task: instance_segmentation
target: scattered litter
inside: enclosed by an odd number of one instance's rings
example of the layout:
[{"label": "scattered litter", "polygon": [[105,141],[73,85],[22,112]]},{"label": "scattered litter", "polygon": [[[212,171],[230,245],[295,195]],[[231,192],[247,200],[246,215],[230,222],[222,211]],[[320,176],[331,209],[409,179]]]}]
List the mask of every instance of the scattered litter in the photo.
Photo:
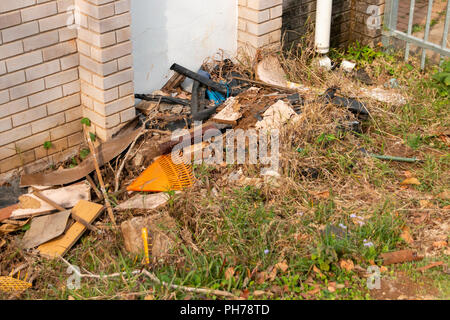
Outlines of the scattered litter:
[{"label": "scattered litter", "polygon": [[347,60],[343,60],[341,64],[341,69],[344,71],[348,73],[351,73],[354,69],[356,67],[356,63],[351,62]]}]

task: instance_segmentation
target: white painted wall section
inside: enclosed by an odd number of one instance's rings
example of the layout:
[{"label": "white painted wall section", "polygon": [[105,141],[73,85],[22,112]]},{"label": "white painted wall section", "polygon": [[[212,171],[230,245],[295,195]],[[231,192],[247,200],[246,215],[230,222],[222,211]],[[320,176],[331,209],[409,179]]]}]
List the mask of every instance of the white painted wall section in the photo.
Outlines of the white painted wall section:
[{"label": "white painted wall section", "polygon": [[237,48],[237,0],[132,0],[132,33],[135,89],[135,93],[149,93],[160,88],[165,84],[172,74],[169,68],[175,62],[196,72],[206,58],[214,56],[221,48],[229,58],[235,55]]}]

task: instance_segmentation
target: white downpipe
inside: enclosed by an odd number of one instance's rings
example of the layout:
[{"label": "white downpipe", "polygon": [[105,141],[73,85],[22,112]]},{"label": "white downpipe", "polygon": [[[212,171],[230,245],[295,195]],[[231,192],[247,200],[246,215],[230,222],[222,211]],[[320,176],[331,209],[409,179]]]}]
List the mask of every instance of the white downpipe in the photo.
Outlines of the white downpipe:
[{"label": "white downpipe", "polygon": [[316,20],[315,41],[316,49],[318,53],[325,54],[329,53],[330,41],[331,28],[332,8],[332,0],[317,0]]}]

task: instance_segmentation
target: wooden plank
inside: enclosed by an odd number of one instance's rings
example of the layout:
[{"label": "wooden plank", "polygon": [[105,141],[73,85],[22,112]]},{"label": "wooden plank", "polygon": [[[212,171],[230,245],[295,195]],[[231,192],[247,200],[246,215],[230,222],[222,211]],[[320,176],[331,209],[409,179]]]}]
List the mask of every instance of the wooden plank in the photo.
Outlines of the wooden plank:
[{"label": "wooden plank", "polygon": [[211,119],[215,122],[227,124],[236,124],[238,119],[239,120],[242,116],[242,114],[238,111],[240,110],[240,106],[238,101],[236,98],[232,97],[227,100],[224,104],[224,106],[222,110]]},{"label": "wooden plank", "polygon": [[[48,258],[56,258],[64,255],[77,241],[85,231],[86,227],[82,224],[80,222],[76,222],[69,228],[65,234],[51,241],[46,243],[39,246],[38,249],[41,255]],[[75,214],[91,224],[98,216],[101,212],[104,206],[83,200],[82,200],[71,210]]]}]

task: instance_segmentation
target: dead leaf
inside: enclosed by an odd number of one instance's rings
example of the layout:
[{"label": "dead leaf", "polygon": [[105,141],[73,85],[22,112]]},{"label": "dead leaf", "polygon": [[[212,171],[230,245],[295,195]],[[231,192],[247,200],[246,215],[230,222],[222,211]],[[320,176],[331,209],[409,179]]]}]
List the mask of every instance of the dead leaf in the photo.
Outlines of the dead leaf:
[{"label": "dead leaf", "polygon": [[274,266],[270,273],[268,277],[269,282],[270,281],[274,281],[277,275],[277,268],[275,267]]},{"label": "dead leaf", "polygon": [[234,268],[232,267],[230,267],[226,269],[225,274],[225,279],[228,280],[229,280],[234,276],[235,272]]},{"label": "dead leaf", "polygon": [[253,292],[253,296],[256,297],[258,297],[266,295],[271,295],[273,294],[260,290],[256,290]]},{"label": "dead leaf", "polygon": [[402,185],[421,185],[420,181],[416,178],[408,178],[404,180],[401,184]]},{"label": "dead leaf", "polygon": [[414,241],[410,233],[410,231],[409,227],[405,226],[402,230],[402,234],[399,236],[408,244],[412,244]]},{"label": "dead leaf", "polygon": [[256,274],[256,283],[258,284],[262,284],[266,281],[267,277],[267,273],[265,272],[260,272]]},{"label": "dead leaf", "polygon": [[405,177],[407,178],[411,178],[414,177],[414,174],[409,171],[405,171],[403,172]]},{"label": "dead leaf", "polygon": [[434,208],[434,207],[433,203],[427,200],[419,200],[419,204],[421,208]]},{"label": "dead leaf", "polygon": [[450,191],[448,190],[446,190],[442,192],[435,197],[445,200],[450,200]]},{"label": "dead leaf", "polygon": [[328,291],[330,291],[332,293],[336,291],[336,282],[329,282],[328,289],[327,287]]},{"label": "dead leaf", "polygon": [[433,247],[438,248],[442,248],[447,246],[447,242],[445,241],[435,241],[437,242],[433,242]]},{"label": "dead leaf", "polygon": [[4,246],[6,244],[6,240],[4,239],[0,239],[0,248]]},{"label": "dead leaf", "polygon": [[354,264],[352,260],[341,260],[339,263],[340,267],[343,269],[344,269],[349,272],[353,270],[354,268]]},{"label": "dead leaf", "polygon": [[289,267],[286,260],[284,260],[281,262],[276,264],[275,267],[276,268],[282,271],[282,272],[286,272],[287,271]]},{"label": "dead leaf", "polygon": [[380,272],[383,273],[389,270],[384,266],[381,266],[380,268]]},{"label": "dead leaf", "polygon": [[154,296],[152,295],[149,295],[145,296],[144,300],[154,300]]},{"label": "dead leaf", "polygon": [[11,221],[11,223],[5,223],[4,224],[0,226],[0,235],[3,234],[7,234],[19,230],[28,223],[30,219],[29,219],[25,221]]},{"label": "dead leaf", "polygon": [[240,298],[247,299],[248,299],[250,291],[248,289],[244,289],[241,294],[240,297]]},{"label": "dead leaf", "polygon": [[321,272],[319,268],[317,268],[314,264],[313,269],[313,271],[317,273],[320,277],[325,277],[323,273]]}]

